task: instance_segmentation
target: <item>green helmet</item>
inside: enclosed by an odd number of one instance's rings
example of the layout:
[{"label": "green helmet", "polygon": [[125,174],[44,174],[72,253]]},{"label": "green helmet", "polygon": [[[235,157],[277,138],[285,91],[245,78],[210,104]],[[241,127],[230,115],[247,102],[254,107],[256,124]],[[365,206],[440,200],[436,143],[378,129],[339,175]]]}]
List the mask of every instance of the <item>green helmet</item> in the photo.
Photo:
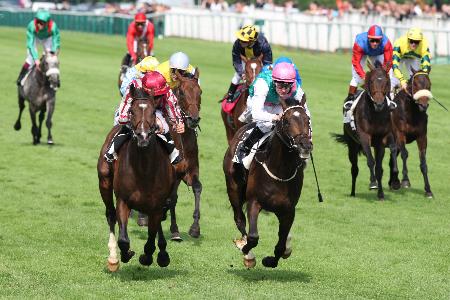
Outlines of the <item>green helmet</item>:
[{"label": "green helmet", "polygon": [[36,17],[34,17],[38,20],[40,20],[44,22],[48,22],[49,21],[51,17],[49,12],[46,10],[39,10],[38,12],[37,10]]}]

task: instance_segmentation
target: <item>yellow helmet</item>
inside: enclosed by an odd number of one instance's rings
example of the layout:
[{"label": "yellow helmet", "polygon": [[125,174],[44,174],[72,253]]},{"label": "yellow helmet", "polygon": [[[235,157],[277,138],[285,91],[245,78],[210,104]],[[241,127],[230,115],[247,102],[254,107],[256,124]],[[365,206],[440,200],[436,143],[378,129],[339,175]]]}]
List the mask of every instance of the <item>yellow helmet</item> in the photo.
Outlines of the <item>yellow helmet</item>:
[{"label": "yellow helmet", "polygon": [[140,72],[143,73],[151,71],[154,71],[159,64],[159,62],[155,57],[151,56],[147,56],[139,63],[134,67]]},{"label": "yellow helmet", "polygon": [[408,30],[407,34],[407,38],[411,40],[419,41],[423,40],[423,34],[421,29],[419,28],[412,28]]},{"label": "yellow helmet", "polygon": [[246,25],[236,32],[236,36],[240,41],[247,42],[251,42],[256,40],[258,35],[258,33],[256,27],[252,25]]}]

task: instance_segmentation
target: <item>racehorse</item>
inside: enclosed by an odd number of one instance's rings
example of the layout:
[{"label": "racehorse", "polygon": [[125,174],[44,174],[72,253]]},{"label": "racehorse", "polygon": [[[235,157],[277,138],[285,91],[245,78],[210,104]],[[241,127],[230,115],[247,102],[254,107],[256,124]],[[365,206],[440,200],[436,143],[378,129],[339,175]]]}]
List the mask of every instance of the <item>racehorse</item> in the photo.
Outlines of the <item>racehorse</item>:
[{"label": "racehorse", "polygon": [[[388,145],[391,151],[391,158],[396,156],[397,151],[395,145],[390,117],[390,110],[387,99],[390,92],[390,80],[388,72],[389,66],[382,67],[380,62],[376,61],[374,66],[369,63],[369,67],[370,71],[366,73],[364,90],[360,95],[359,100],[354,108],[354,120],[356,127],[356,132],[352,130],[348,123],[344,124],[344,135],[333,134],[336,140],[348,146],[348,157],[351,163],[352,185],[350,196],[355,196],[356,179],[359,173],[358,162],[358,154],[362,151],[367,158],[367,163],[370,173],[370,183],[369,187],[372,189],[378,188],[377,196],[379,200],[384,200],[384,194],[382,184],[382,176],[383,172],[382,163],[385,152],[385,146]],[[371,147],[374,147],[375,160],[372,154]],[[399,182],[395,182],[391,179],[392,184],[399,185]],[[392,169],[397,171],[397,165],[395,164]]]},{"label": "racehorse", "polygon": [[[40,68],[34,67],[29,73],[23,81],[25,84],[18,86],[18,95],[19,113],[17,121],[15,122],[14,129],[18,131],[21,129],[21,117],[23,110],[25,107],[25,100],[28,100],[29,104],[29,108],[32,124],[31,132],[33,137],[33,144],[35,145],[40,143],[42,124],[47,111],[46,126],[48,130],[47,143],[52,146],[54,143],[51,132],[52,124],[52,118],[55,106],[55,96],[56,92],[60,86],[59,69],[59,61],[57,55],[50,53],[45,53],[40,60]],[[39,125],[36,121],[36,114],[39,110]]]},{"label": "racehorse", "polygon": [[264,58],[262,54],[258,57],[254,57],[249,59],[241,55],[241,58],[245,65],[244,68],[244,72],[245,76],[243,82],[237,90],[240,94],[239,98],[233,101],[237,103],[232,103],[231,106],[235,105],[230,112],[225,112],[223,105],[229,106],[231,103],[226,103],[222,105],[221,115],[225,127],[228,144],[230,145],[232,139],[235,134],[239,128],[240,128],[245,124],[238,120],[239,116],[244,112],[247,106],[247,99],[249,95],[249,87],[259,73],[262,69],[263,65],[262,59]]},{"label": "racehorse", "polygon": [[[130,242],[127,231],[127,226],[130,210],[134,209],[149,215],[148,228],[148,238],[144,248],[144,254],[140,255],[139,262],[143,265],[148,266],[152,264],[153,260],[152,256],[155,250],[155,237],[158,232],[158,246],[160,250],[157,257],[158,266],[165,267],[171,262],[166,249],[167,244],[162,231],[161,222],[166,211],[167,201],[173,188],[176,178],[174,169],[170,162],[166,151],[156,136],[157,129],[154,102],[153,97],[130,84],[130,94],[133,100],[129,113],[133,138],[123,145],[112,168],[105,167],[103,155],[109,145],[111,136],[117,131],[117,126],[112,129],[104,143],[99,156],[97,168],[99,180],[99,190],[106,208],[106,218],[110,229],[108,267],[111,272],[116,271],[119,266],[116,250],[117,244],[121,252],[121,261],[126,264],[135,254],[130,248]],[[117,220],[119,227],[119,237],[117,243],[115,236],[115,226]],[[116,197],[116,209],[114,206],[113,191]]]},{"label": "racehorse", "polygon": [[397,105],[397,109],[392,112],[392,116],[393,130],[403,163],[401,187],[410,187],[410,182],[408,176],[407,162],[408,152],[406,148],[406,144],[416,141],[419,149],[420,167],[424,180],[426,197],[431,198],[433,197],[428,178],[428,170],[426,160],[427,138],[427,127],[428,117],[426,112],[429,104],[429,101],[433,96],[431,92],[431,82],[429,78],[429,72],[412,70],[412,74],[408,82],[407,91],[402,90],[395,96],[394,100]]},{"label": "racehorse", "polygon": [[[199,164],[198,153],[197,132],[200,119],[201,95],[202,91],[198,82],[200,69],[196,68],[193,78],[184,77],[177,73],[176,75],[180,84],[174,91],[177,97],[186,128],[184,134],[178,134],[171,130],[171,134],[174,140],[176,147],[182,151],[183,161],[176,166],[177,172],[183,174],[182,179],[188,186],[192,186],[195,199],[195,204],[193,216],[194,221],[189,230],[189,235],[195,238],[200,237],[200,227],[199,223],[200,215],[200,198],[202,190],[202,185],[199,179]],[[177,191],[181,180],[177,180],[172,194],[170,198],[171,228],[172,240],[181,241],[176,220],[175,208],[178,197]]]},{"label": "racehorse", "polygon": [[[136,64],[138,63],[145,58],[145,57],[149,55],[147,48],[148,45],[146,40],[144,39],[139,39],[137,42],[137,48],[136,52],[137,58]],[[134,64],[132,60],[130,58],[130,61],[128,65],[123,59],[120,69],[118,80],[118,83],[119,91],[126,73],[130,67],[134,66]]]},{"label": "racehorse", "polygon": [[[257,220],[259,213],[262,209],[275,213],[279,221],[278,242],[275,247],[274,256],[265,257],[262,262],[265,267],[275,268],[278,264],[280,257],[287,258],[291,255],[290,238],[289,233],[295,217],[295,208],[301,194],[304,176],[303,171],[306,164],[305,160],[309,157],[312,150],[310,122],[304,107],[306,97],[304,96],[301,103],[293,99],[284,100],[280,99],[283,110],[282,117],[276,124],[274,130],[268,138],[267,146],[263,150],[256,153],[253,161],[250,165],[247,175],[242,165],[233,163],[232,159],[238,143],[244,132],[254,124],[249,124],[243,127],[237,132],[225,154],[223,165],[227,188],[228,197],[234,212],[234,219],[237,227],[243,237],[234,242],[244,255],[244,265],[248,268],[254,267],[256,263],[255,256],[251,253],[251,249],[257,246],[259,238],[257,227]],[[246,226],[246,219],[242,209],[244,202],[247,202],[247,211],[249,222],[249,230],[247,235]]]}]

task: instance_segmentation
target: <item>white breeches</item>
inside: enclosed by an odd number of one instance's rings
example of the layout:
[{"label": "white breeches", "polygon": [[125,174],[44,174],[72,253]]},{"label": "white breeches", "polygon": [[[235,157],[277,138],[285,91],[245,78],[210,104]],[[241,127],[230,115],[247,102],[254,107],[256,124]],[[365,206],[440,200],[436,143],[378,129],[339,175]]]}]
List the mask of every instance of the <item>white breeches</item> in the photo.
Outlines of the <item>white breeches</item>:
[{"label": "white breeches", "polygon": [[[169,132],[169,126],[164,117],[162,114],[162,113],[159,109],[155,111],[156,117],[156,122],[163,134]],[[119,124],[119,107],[115,112],[114,122],[114,126]],[[126,111],[128,111],[129,107],[126,108]]]},{"label": "white breeches", "polygon": [[[52,38],[51,36],[47,38],[42,40],[35,38],[34,44],[34,48],[37,50],[39,50],[37,48],[38,44],[42,45],[44,49],[44,51],[49,52],[50,52],[52,48]],[[26,62],[31,66],[35,65],[34,64],[34,60],[29,50],[27,48],[27,55]],[[40,53],[39,52],[39,51],[36,52]]]},{"label": "white breeches", "polygon": [[[412,69],[416,70],[420,70],[421,66],[421,64],[420,59],[416,58],[402,58],[399,66],[401,71],[406,69],[410,77],[412,74],[411,68]],[[396,77],[392,77],[394,78],[391,78],[391,86],[393,87],[401,85],[400,84],[400,80]],[[394,83],[393,85],[392,83],[393,81]]]},{"label": "white breeches", "polygon": [[[381,63],[383,64],[384,62],[384,54],[380,54],[382,55],[374,56],[368,56],[366,55],[362,58],[360,63],[362,68],[364,69],[366,65],[367,59],[368,57],[374,65],[377,60]],[[361,83],[363,82],[363,80],[357,73],[353,66],[352,67],[352,78],[350,82],[350,85],[356,87]],[[389,72],[390,79],[391,83],[391,91],[394,86],[395,86],[393,82],[395,77],[394,78],[392,67]]]},{"label": "white breeches", "polygon": [[[237,73],[238,72],[235,72],[233,77],[232,78],[231,82],[236,85],[239,84],[242,77],[242,76]],[[245,65],[242,61],[243,70],[245,71]]]}]

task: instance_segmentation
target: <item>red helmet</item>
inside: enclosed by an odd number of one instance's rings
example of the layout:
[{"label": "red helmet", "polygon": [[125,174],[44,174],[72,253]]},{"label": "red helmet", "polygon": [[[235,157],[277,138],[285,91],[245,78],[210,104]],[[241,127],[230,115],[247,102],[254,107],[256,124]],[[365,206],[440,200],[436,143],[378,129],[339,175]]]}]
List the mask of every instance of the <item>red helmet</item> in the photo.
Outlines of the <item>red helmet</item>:
[{"label": "red helmet", "polygon": [[155,71],[150,71],[143,76],[141,80],[142,82],[143,89],[151,93],[155,96],[165,95],[169,92],[170,88],[167,83],[164,77],[159,73]]},{"label": "red helmet", "polygon": [[147,19],[145,14],[143,13],[137,13],[135,16],[134,20],[139,23],[146,22]]}]

